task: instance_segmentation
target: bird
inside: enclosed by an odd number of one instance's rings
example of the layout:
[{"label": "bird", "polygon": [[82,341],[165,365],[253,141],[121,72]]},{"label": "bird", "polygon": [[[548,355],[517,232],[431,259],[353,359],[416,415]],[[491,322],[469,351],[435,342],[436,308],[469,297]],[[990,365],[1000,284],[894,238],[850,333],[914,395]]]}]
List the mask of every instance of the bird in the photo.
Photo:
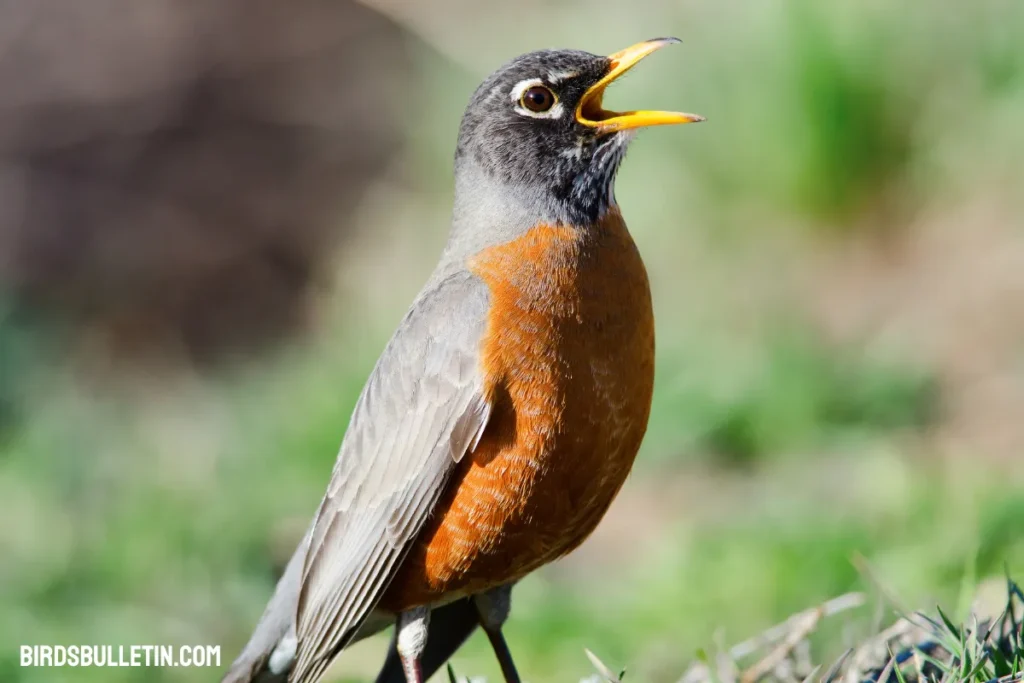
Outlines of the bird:
[{"label": "bird", "polygon": [[355,406],[322,501],[250,639],[223,679],[224,683],[315,683],[346,646],[394,624],[391,652],[377,681],[423,683],[479,624],[488,637],[507,683],[521,680],[501,630],[510,612],[511,588],[521,578],[579,546],[597,526],[629,475],[646,431],[653,398],[655,345],[652,295],[646,269],[615,198],[614,183],[629,144],[639,128],[704,121],[696,114],[644,110],[617,112],[603,108],[604,90],[648,55],[679,39],[658,37],[605,56],[578,50],[552,49],[525,53],[495,70],[474,92],[461,120],[454,161],[455,192],[450,233],[439,262],[376,362]]}]

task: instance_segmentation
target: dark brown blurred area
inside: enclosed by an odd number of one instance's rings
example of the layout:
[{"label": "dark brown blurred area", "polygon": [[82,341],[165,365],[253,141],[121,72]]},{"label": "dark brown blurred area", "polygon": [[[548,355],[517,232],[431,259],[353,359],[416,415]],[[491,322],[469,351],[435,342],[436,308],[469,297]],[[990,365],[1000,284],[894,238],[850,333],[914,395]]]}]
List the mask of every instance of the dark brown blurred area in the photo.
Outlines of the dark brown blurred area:
[{"label": "dark brown blurred area", "polygon": [[341,0],[30,0],[0,0],[0,292],[17,306],[41,311],[102,342],[115,355],[159,357],[163,349],[183,349],[194,359],[215,360],[227,352],[252,351],[301,328],[307,292],[351,231],[352,208],[400,146],[400,103],[412,79],[405,33],[398,25],[358,3]]}]

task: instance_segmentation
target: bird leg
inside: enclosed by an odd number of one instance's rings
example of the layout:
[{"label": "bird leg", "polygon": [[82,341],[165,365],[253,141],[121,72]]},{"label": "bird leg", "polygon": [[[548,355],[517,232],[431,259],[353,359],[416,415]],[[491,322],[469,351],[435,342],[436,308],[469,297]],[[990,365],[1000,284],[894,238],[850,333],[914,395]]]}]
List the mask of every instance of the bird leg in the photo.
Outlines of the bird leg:
[{"label": "bird leg", "polygon": [[424,679],[421,662],[421,658],[426,647],[430,612],[427,606],[419,606],[403,612],[398,617],[396,629],[396,648],[401,660],[407,683],[424,683]]},{"label": "bird leg", "polygon": [[510,609],[511,591],[511,585],[504,585],[474,596],[474,601],[481,625],[488,637],[502,671],[503,676],[506,683],[520,683],[520,679],[507,644],[502,634],[501,629],[508,617]]}]

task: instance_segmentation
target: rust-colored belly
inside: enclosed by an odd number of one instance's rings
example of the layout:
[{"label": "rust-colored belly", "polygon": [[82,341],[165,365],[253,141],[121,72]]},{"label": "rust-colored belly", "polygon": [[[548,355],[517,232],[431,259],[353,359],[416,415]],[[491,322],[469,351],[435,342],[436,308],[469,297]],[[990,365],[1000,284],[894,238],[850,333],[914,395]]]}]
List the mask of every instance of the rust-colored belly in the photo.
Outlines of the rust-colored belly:
[{"label": "rust-colored belly", "polygon": [[648,279],[636,248],[617,211],[599,225],[585,228],[540,225],[512,242],[483,251],[470,261],[470,268],[489,286],[492,304],[482,351],[482,367],[493,408],[488,428],[476,450],[464,458],[379,606],[392,611],[478,592],[518,578],[576,547],[593,531],[628,475],[647,426],[653,386],[654,332]]}]

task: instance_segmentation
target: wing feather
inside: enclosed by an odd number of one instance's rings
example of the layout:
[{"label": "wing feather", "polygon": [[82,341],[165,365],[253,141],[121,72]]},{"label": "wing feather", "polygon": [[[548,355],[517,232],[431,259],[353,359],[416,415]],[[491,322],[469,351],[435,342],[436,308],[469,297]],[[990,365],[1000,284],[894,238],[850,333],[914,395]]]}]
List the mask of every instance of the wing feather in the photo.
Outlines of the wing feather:
[{"label": "wing feather", "polygon": [[312,525],[297,608],[296,633],[298,642],[296,662],[289,679],[292,683],[313,683],[359,627],[386,588],[409,545],[432,510],[454,465],[479,442],[490,414],[478,355],[485,324],[488,301],[484,284],[462,272],[424,290],[383,353],[357,402],[325,495]]}]

